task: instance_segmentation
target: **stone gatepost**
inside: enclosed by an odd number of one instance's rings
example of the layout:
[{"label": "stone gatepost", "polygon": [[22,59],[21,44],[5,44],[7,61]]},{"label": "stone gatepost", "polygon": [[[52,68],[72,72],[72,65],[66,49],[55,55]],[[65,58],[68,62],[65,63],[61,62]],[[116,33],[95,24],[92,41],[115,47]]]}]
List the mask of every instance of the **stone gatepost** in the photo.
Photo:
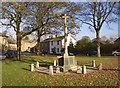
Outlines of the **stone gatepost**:
[{"label": "stone gatepost", "polygon": [[53,66],[49,66],[49,74],[52,75],[53,75]]},{"label": "stone gatepost", "polygon": [[39,62],[37,60],[36,64],[36,68],[39,68]]},{"label": "stone gatepost", "polygon": [[87,73],[85,64],[82,69],[82,73],[85,74]]},{"label": "stone gatepost", "polygon": [[31,64],[31,72],[35,71],[34,70],[34,64]]},{"label": "stone gatepost", "polygon": [[96,67],[96,64],[94,59],[92,62],[92,66],[95,67]]},{"label": "stone gatepost", "polygon": [[57,63],[55,59],[54,62],[54,66],[57,66]]},{"label": "stone gatepost", "polygon": [[100,63],[98,69],[101,70],[102,70],[102,63]]}]

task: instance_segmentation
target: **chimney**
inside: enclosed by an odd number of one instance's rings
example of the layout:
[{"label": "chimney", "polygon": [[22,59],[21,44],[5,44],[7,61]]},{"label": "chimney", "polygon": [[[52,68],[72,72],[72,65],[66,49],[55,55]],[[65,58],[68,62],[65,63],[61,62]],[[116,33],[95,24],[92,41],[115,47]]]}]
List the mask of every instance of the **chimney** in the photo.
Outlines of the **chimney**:
[{"label": "chimney", "polygon": [[53,38],[52,34],[51,36],[50,34],[49,38]]},{"label": "chimney", "polygon": [[57,33],[55,36],[56,37],[58,37]]}]

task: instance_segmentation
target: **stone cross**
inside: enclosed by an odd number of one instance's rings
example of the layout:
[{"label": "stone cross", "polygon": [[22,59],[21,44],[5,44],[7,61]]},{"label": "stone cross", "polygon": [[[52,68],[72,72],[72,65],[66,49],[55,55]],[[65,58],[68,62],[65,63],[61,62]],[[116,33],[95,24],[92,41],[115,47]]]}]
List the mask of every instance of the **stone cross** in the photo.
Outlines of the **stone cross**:
[{"label": "stone cross", "polygon": [[65,14],[62,18],[64,18],[64,31],[66,35],[67,33],[67,18],[68,18],[70,17]]},{"label": "stone cross", "polygon": [[67,39],[67,34],[68,36],[67,27],[67,18],[68,18],[70,17],[65,14],[62,18],[64,18],[64,37],[65,35],[64,46],[65,51],[64,54],[66,56],[68,56],[68,52]]}]

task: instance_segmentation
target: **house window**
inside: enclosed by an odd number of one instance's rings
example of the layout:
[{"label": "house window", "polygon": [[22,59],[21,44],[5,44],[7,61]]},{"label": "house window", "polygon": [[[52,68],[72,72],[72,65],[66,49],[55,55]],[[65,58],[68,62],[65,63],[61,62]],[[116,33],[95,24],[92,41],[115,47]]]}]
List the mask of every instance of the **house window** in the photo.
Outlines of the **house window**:
[{"label": "house window", "polygon": [[55,54],[56,54],[56,48],[54,48],[56,47],[52,48],[52,53]]},{"label": "house window", "polygon": [[57,41],[57,45],[59,45],[59,41]]},{"label": "house window", "polygon": [[59,52],[59,48],[57,48],[57,52]]},{"label": "house window", "polygon": [[51,41],[51,45],[53,45],[53,41]]}]

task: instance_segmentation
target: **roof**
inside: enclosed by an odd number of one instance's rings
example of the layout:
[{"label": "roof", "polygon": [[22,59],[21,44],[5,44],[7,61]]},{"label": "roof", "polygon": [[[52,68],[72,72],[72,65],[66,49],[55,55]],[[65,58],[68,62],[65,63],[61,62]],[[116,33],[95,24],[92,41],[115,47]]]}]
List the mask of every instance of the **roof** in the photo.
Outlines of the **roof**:
[{"label": "roof", "polygon": [[16,41],[14,39],[8,38],[7,40],[9,44],[16,44]]},{"label": "roof", "polygon": [[5,37],[9,37],[5,35],[3,35],[5,34],[0,33],[0,36]]},{"label": "roof", "polygon": [[115,42],[120,42],[120,37],[114,41]]},{"label": "roof", "polygon": [[32,43],[37,41],[35,40],[26,40],[22,39],[22,41],[29,43]]},{"label": "roof", "polygon": [[53,38],[49,38],[42,41],[42,42],[55,41],[64,39],[64,36],[58,36],[60,37]]}]

